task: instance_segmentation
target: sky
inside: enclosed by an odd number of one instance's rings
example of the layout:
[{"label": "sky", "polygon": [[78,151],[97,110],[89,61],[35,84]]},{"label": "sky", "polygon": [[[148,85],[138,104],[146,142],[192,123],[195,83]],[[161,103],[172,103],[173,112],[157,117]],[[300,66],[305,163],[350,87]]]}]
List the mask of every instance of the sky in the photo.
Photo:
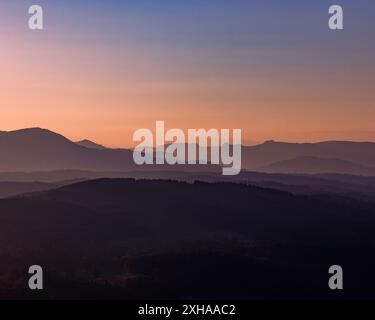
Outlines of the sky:
[{"label": "sky", "polygon": [[[30,127],[43,127],[62,134],[73,140],[88,139],[113,147],[133,147],[132,134],[139,128],[155,128],[155,120],[164,120],[168,128],[241,128],[244,144],[273,140],[300,142],[328,140],[375,140],[375,2],[371,0],[282,0],[205,0],[124,0],[120,1],[76,0],[27,0],[0,1],[0,113],[0,132]],[[331,4],[341,4],[344,10],[344,31],[331,31],[328,27],[328,9]],[[28,27],[28,7],[34,4],[40,4],[44,10],[44,31],[31,31]]]}]

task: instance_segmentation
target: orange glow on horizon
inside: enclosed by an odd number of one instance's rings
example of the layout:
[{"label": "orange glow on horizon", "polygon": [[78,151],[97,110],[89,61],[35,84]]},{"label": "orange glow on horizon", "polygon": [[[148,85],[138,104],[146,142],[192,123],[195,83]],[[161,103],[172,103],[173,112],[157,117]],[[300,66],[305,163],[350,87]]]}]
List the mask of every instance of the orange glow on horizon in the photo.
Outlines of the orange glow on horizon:
[{"label": "orange glow on horizon", "polygon": [[[73,140],[89,139],[111,147],[133,147],[132,133],[141,128],[154,128],[156,120],[164,120],[168,128],[218,128],[241,128],[243,133],[243,145],[271,139],[275,140],[299,142],[329,140],[375,140],[374,122],[375,118],[375,93],[371,85],[374,81],[373,67],[366,62],[341,66],[318,66],[287,62],[274,65],[268,64],[261,60],[263,56],[286,59],[288,53],[281,50],[267,51],[263,48],[254,48],[254,56],[246,60],[239,49],[229,48],[227,53],[201,51],[197,48],[186,54],[185,48],[164,46],[158,43],[131,43],[122,46],[116,42],[100,45],[95,41],[77,39],[59,30],[37,34],[10,27],[12,21],[8,21],[7,28],[0,32],[0,41],[7,44],[0,51],[1,70],[0,85],[0,132],[31,127],[42,127],[62,134]],[[232,55],[241,59],[225,59]]]}]

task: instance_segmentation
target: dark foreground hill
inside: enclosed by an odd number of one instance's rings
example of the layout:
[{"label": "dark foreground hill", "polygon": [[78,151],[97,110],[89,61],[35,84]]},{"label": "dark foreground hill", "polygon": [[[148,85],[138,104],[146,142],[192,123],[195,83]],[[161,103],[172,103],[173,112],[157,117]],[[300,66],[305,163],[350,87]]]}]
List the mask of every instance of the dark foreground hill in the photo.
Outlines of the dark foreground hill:
[{"label": "dark foreground hill", "polygon": [[[54,190],[8,199],[0,200],[0,297],[51,298],[239,298],[348,298],[375,297],[372,287],[375,283],[371,273],[375,265],[375,259],[372,254],[375,246],[375,209],[373,204],[338,197],[320,196],[297,196],[280,191],[227,183],[188,183],[165,181],[136,181],[128,179],[101,179],[79,183]],[[44,291],[38,295],[27,291],[25,287],[28,266],[33,264],[43,265],[46,274]],[[332,292],[328,290],[328,267],[334,264],[342,264],[345,274],[345,292]]]}]

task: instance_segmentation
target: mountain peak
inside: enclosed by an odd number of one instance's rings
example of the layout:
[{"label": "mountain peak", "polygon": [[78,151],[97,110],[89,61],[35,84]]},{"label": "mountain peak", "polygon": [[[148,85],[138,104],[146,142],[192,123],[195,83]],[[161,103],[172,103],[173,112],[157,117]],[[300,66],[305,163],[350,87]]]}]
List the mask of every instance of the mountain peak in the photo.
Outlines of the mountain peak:
[{"label": "mountain peak", "polygon": [[34,142],[39,141],[39,142],[44,141],[58,141],[68,143],[72,143],[71,141],[62,135],[46,129],[38,127],[33,127],[31,128],[27,128],[10,131],[1,132],[1,136],[6,137],[10,139],[22,139],[25,141],[29,140]]},{"label": "mountain peak", "polygon": [[1,134],[15,135],[30,134],[41,134],[60,135],[56,133],[47,129],[42,128],[38,127],[31,127],[29,128],[24,128],[15,130],[7,131],[0,131]]}]

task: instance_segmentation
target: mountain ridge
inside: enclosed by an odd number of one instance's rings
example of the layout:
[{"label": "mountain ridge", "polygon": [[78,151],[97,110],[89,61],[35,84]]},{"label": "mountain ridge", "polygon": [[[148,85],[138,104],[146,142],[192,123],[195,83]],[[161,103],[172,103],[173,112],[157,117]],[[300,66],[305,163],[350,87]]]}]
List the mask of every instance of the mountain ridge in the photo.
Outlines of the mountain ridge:
[{"label": "mountain ridge", "polygon": [[99,144],[87,139],[83,139],[85,140],[76,141],[75,143],[81,146],[88,148],[99,149],[99,150],[108,149],[108,148],[100,144]]},{"label": "mountain ridge", "polygon": [[[133,160],[133,151],[129,149],[109,149],[86,139],[91,147],[84,146],[50,130],[34,127],[0,133],[0,151],[2,155],[0,162],[0,172],[21,171],[31,172],[36,171],[75,170],[108,171],[171,170],[206,171],[208,166],[190,165],[168,166],[136,166]],[[352,162],[354,166],[375,167],[375,143],[371,142],[336,141],[326,141],[315,143],[300,143],[278,142],[272,140],[255,146],[242,146],[242,169],[255,171],[281,161],[289,161],[294,158],[305,157],[312,157],[324,159],[336,159],[340,161]],[[342,170],[338,173],[352,174],[357,172],[352,170]],[[300,173],[309,173],[305,170]]]},{"label": "mountain ridge", "polygon": [[357,164],[356,163],[335,158],[322,158],[307,156],[302,156],[291,159],[279,161],[273,163],[269,165],[258,168],[259,171],[273,173],[292,173],[297,174],[301,173],[308,174],[312,174],[329,173],[333,172],[341,174],[364,175],[375,175],[375,167],[369,167]]}]

